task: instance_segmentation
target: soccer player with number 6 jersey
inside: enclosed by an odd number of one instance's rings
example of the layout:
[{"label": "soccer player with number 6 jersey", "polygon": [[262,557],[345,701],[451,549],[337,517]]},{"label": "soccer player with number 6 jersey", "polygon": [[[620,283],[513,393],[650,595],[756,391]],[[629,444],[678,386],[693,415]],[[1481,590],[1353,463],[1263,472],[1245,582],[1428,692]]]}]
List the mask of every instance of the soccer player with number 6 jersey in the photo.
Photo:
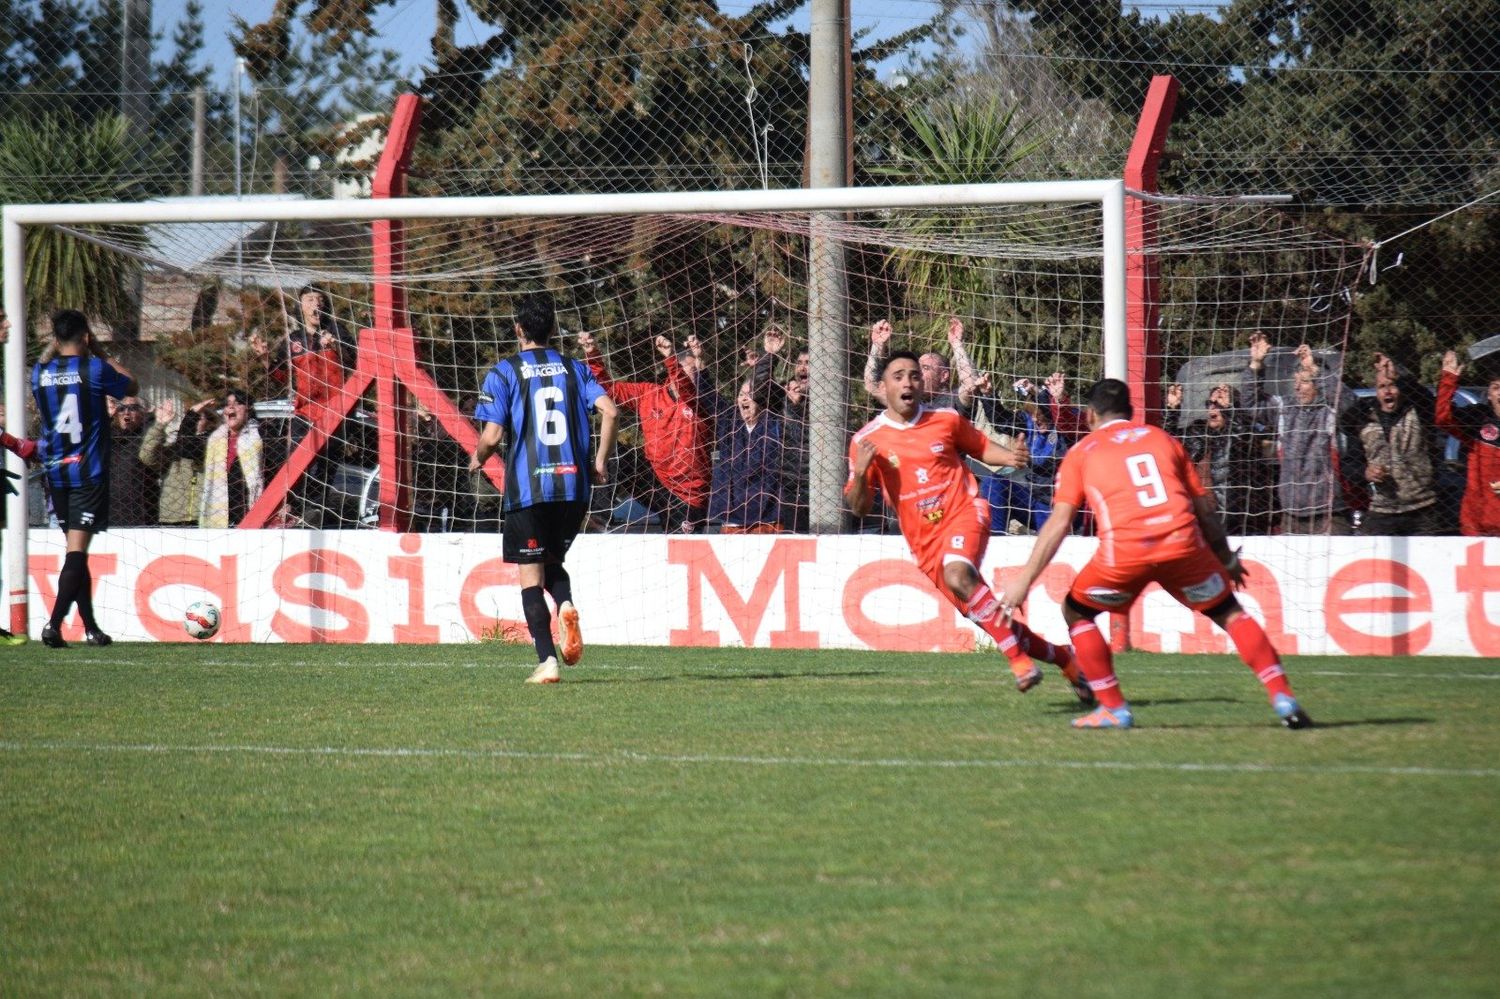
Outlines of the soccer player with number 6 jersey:
[{"label": "soccer player with number 6 jersey", "polygon": [[869,513],[877,487],[896,508],[901,529],[920,567],[942,594],[994,639],[1007,658],[1018,689],[1023,693],[1041,682],[1042,675],[1035,658],[1058,665],[1083,703],[1093,704],[1093,694],[1077,672],[1070,648],[1046,642],[1020,623],[1005,620],[996,597],[977,571],[988,544],[990,519],[988,504],[978,494],[978,482],[962,461],[967,454],[989,465],[1026,467],[1028,459],[1024,446],[1014,451],[994,443],[955,410],[924,407],[922,377],[917,355],[907,350],[891,353],[873,375],[883,393],[887,409],[854,435],[849,452],[850,476],[844,490],[848,505],[859,517]]},{"label": "soccer player with number 6 jersey", "polygon": [[1260,624],[1244,612],[1233,592],[1248,576],[1236,553],[1230,549],[1211,494],[1204,486],[1180,442],[1160,428],[1132,423],[1133,409],[1127,384],[1115,378],[1096,382],[1087,396],[1090,433],[1069,450],[1059,469],[1052,512],[1040,531],[1025,569],[1006,586],[1000,602],[1006,614],[1020,607],[1039,575],[1056,554],[1076,513],[1086,502],[1094,513],[1099,533],[1099,548],[1073,582],[1063,607],[1078,664],[1100,703],[1094,711],[1072,722],[1078,728],[1131,728],[1134,717],[1115,676],[1110,648],[1093,621],[1100,612],[1126,612],[1149,583],[1156,582],[1180,603],[1205,615],[1229,634],[1241,657],[1263,684],[1276,714],[1289,729],[1307,728],[1313,724],[1294,696],[1279,659]]},{"label": "soccer player with number 6 jersey", "polygon": [[99,628],[94,615],[88,549],[94,534],[108,528],[110,427],[106,397],[121,398],[139,393],[137,382],[121,365],[108,361],[98,352],[86,316],[75,310],[61,310],[52,316],[52,346],[32,370],[31,389],[42,429],[39,456],[47,475],[55,515],[66,533],[66,553],[51,618],[40,634],[45,646],[67,648],[60,629],[75,601],[83,622],[87,644],[99,646],[111,645],[111,638]]},{"label": "soccer player with number 6 jersey", "polygon": [[[556,328],[555,305],[549,292],[533,292],[519,297],[514,323],[521,350],[497,363],[485,378],[475,415],[484,425],[469,469],[477,472],[503,442],[506,448],[502,558],[518,565],[523,609],[540,663],[526,682],[542,684],[559,683],[560,672],[544,588],[557,606],[563,641],[562,658],[566,665],[576,664],[584,651],[577,610],[573,604],[570,578],[562,563],[586,516],[592,483],[606,481],[606,463],[616,438],[618,409],[584,363],[566,358],[550,345]],[[600,443],[591,460],[590,408],[602,413]]]}]

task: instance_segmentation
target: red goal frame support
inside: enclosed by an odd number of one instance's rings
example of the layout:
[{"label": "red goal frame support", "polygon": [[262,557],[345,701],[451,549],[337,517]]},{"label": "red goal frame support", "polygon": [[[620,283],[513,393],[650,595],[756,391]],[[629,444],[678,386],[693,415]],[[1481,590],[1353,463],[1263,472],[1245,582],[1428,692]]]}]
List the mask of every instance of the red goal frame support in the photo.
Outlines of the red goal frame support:
[{"label": "red goal frame support", "polygon": [[1159,260],[1156,254],[1159,210],[1155,204],[1128,195],[1128,191],[1158,192],[1158,172],[1179,89],[1178,81],[1171,75],[1157,75],[1151,80],[1125,166],[1124,181],[1127,191],[1125,211],[1128,378],[1134,405],[1149,423],[1160,423],[1162,363],[1159,332],[1160,313]]},{"label": "red goal frame support", "polygon": [[[1179,89],[1179,82],[1171,75],[1157,75],[1152,78],[1127,158],[1123,177],[1127,192],[1125,203],[1127,379],[1135,408],[1146,422],[1160,424],[1162,360],[1160,348],[1160,266],[1157,252],[1159,206],[1129,195],[1130,190],[1155,194],[1158,190],[1158,169],[1165,152],[1166,139]],[[1111,646],[1118,652],[1132,647],[1128,614],[1110,613]]]},{"label": "red goal frame support", "polygon": [[[341,387],[238,526],[249,529],[263,528],[281,508],[290,489],[306,472],[339,425],[374,385],[380,478],[378,523],[381,530],[404,531],[410,526],[411,488],[407,419],[413,399],[420,401],[464,450],[472,454],[478,443],[477,430],[419,364],[416,343],[407,307],[405,286],[398,280],[405,275],[404,220],[382,219],[372,222],[373,309],[371,326],[359,330],[357,362]],[[398,98],[372,185],[372,199],[405,196],[407,176],[420,122],[421,100],[417,94],[404,94]],[[483,469],[491,480],[503,493],[503,466],[493,457]]]}]

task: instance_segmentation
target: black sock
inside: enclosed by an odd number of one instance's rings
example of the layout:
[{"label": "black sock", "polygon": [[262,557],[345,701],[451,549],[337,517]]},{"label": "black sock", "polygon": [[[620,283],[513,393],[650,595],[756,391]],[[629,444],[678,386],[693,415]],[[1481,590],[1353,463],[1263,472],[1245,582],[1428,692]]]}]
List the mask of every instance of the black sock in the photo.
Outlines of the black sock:
[{"label": "black sock", "polygon": [[84,626],[87,631],[99,631],[95,617],[92,599],[92,579],[86,553],[79,553],[84,555],[82,571],[82,577],[76,597],[76,603]]},{"label": "black sock", "polygon": [[87,563],[87,552],[73,551],[66,554],[58,580],[57,596],[49,623],[55,629],[60,629],[88,576]]},{"label": "black sock", "polygon": [[521,590],[522,605],[529,631],[534,642],[539,663],[556,656],[555,646],[551,633],[551,615],[544,596],[542,587],[528,587]]},{"label": "black sock", "polygon": [[570,577],[563,565],[559,563],[555,564],[550,563],[545,566],[544,585],[546,590],[552,597],[555,604],[560,607],[564,602],[571,602],[571,582]]}]

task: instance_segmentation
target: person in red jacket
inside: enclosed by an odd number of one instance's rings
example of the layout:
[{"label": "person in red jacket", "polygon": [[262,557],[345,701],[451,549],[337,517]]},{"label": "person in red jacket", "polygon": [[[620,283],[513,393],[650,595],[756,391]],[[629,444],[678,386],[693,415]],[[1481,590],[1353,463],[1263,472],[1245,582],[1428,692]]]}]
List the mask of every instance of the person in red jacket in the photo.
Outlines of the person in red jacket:
[{"label": "person in red jacket", "polygon": [[658,335],[654,344],[665,365],[667,375],[662,383],[612,381],[596,344],[588,333],[580,333],[577,338],[594,377],[616,403],[636,412],[640,425],[645,456],[662,488],[646,498],[648,506],[662,515],[668,532],[700,533],[706,524],[710,491],[712,426],[699,410],[696,384],[699,362],[691,342],[688,349],[674,353],[670,338]]},{"label": "person in red jacket", "polygon": [[1441,430],[1457,438],[1463,444],[1467,466],[1467,482],[1460,510],[1460,530],[1465,536],[1500,536],[1500,375],[1489,380],[1486,396],[1487,405],[1473,405],[1455,409],[1454,398],[1463,369],[1455,352],[1450,350],[1444,355],[1435,408],[1435,425]]}]

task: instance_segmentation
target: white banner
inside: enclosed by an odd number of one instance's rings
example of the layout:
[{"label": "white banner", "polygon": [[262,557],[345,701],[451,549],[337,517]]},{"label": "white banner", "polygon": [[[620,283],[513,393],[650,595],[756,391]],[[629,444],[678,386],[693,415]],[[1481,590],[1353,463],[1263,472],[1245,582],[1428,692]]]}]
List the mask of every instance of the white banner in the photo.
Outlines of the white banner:
[{"label": "white banner", "polygon": [[[118,529],[96,537],[90,556],[100,625],[119,640],[185,641],[181,611],[195,599],[210,599],[224,610],[219,642],[463,642],[496,635],[526,642],[515,568],[500,561],[499,535],[401,535],[375,531],[346,532]],[[918,572],[901,538],[852,537],[580,536],[567,560],[589,643],[790,648],[862,648],[891,651],[973,649],[976,631]],[[1500,656],[1500,539],[1436,538],[1408,539],[1267,537],[1244,540],[1251,585],[1241,596],[1283,654],[1436,655]],[[1131,645],[1148,651],[1229,652],[1226,636],[1152,587],[1131,612]],[[1049,638],[1064,638],[1060,604],[1073,577],[1095,549],[1092,539],[1069,539],[1032,594],[1028,609],[1032,626]],[[61,531],[32,530],[27,561],[30,634],[37,635],[53,602],[63,554]],[[997,589],[1031,551],[1030,537],[994,537],[985,560],[984,574]],[[75,613],[64,637],[81,637]]]}]

